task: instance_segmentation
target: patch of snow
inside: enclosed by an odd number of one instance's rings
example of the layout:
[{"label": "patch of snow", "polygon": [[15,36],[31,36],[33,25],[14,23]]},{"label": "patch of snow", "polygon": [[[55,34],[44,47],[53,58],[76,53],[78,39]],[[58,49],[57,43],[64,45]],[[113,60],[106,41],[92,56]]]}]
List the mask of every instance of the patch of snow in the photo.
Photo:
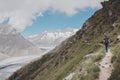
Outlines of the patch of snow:
[{"label": "patch of snow", "polygon": [[55,47],[61,43],[63,41],[69,37],[75,34],[76,32],[77,30],[78,32],[78,29],[66,28],[68,29],[61,30],[49,31],[45,31],[37,35],[33,35],[32,37],[30,36],[29,35],[28,40],[39,47]]},{"label": "patch of snow", "polygon": [[70,73],[68,76],[63,79],[64,80],[72,80],[72,79],[75,74],[76,73]]},{"label": "patch of snow", "polygon": [[38,34],[34,34],[36,35],[32,35],[27,38],[33,38],[38,36]]}]

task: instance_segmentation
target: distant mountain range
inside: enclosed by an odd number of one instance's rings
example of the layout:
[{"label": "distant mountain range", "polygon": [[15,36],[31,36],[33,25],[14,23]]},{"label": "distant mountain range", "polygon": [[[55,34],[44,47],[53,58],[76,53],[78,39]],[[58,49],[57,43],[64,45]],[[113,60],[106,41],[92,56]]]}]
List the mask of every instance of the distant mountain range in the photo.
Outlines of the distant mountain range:
[{"label": "distant mountain range", "polygon": [[20,33],[19,33],[9,25],[0,25],[0,54],[1,56],[0,57],[1,59],[7,56],[7,57],[10,56],[17,56],[31,54],[35,54],[40,53],[43,51],[41,50],[37,47],[31,43],[22,36],[21,35]]},{"label": "distant mountain range", "polygon": [[69,37],[75,34],[76,32],[77,30],[78,32],[78,29],[66,28],[68,29],[61,30],[49,31],[45,31],[39,34],[34,35],[30,36],[29,36],[28,40],[34,44],[41,48],[49,48],[47,49],[52,48],[53,48],[58,45],[63,41]]},{"label": "distant mountain range", "polygon": [[7,25],[0,24],[0,59],[4,59],[11,56],[20,56],[24,55],[23,56],[31,54],[39,54],[37,53],[41,54],[45,52],[47,50],[49,50],[60,44],[60,43],[70,36],[71,36],[79,29],[74,29],[70,28],[63,30],[50,31],[46,31],[36,35],[30,36],[29,36],[28,40],[26,39],[18,32],[9,25],[5,24]]}]

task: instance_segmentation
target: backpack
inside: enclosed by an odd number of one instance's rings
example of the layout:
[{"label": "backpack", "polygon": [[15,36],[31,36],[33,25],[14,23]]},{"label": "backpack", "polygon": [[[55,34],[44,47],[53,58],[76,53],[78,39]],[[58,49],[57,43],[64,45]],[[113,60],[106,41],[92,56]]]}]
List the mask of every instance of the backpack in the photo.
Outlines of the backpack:
[{"label": "backpack", "polygon": [[108,38],[104,38],[104,43],[107,44],[109,43],[109,39]]}]

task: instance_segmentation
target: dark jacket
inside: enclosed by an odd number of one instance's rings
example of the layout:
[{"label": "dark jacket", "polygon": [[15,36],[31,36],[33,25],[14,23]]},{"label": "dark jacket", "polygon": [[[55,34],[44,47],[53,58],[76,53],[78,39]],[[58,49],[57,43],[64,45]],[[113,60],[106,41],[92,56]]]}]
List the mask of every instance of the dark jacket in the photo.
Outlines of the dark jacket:
[{"label": "dark jacket", "polygon": [[109,39],[110,38],[106,37],[104,39],[104,44],[107,45],[109,44]]}]

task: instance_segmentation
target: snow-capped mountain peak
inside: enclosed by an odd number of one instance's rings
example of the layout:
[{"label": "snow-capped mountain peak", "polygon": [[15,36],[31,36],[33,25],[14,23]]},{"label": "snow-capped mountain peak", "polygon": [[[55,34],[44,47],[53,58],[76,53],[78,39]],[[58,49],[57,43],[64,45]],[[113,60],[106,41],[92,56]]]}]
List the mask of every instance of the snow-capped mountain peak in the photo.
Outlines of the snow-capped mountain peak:
[{"label": "snow-capped mountain peak", "polygon": [[15,55],[13,56],[21,55],[25,55],[30,54],[39,53],[41,50],[35,46],[23,37],[22,35],[9,25],[2,25],[4,24],[0,25],[0,54],[2,54],[11,56]]},{"label": "snow-capped mountain peak", "polygon": [[11,26],[6,24],[6,25],[1,24],[0,27],[0,34],[5,35],[12,34],[16,34],[18,32],[16,30],[11,27],[9,27]]},{"label": "snow-capped mountain peak", "polygon": [[36,34],[28,37],[29,42],[30,41],[39,47],[54,47],[58,45],[67,38],[75,34],[78,29],[66,28],[68,29],[61,30],[49,31],[45,31],[39,34]]}]

